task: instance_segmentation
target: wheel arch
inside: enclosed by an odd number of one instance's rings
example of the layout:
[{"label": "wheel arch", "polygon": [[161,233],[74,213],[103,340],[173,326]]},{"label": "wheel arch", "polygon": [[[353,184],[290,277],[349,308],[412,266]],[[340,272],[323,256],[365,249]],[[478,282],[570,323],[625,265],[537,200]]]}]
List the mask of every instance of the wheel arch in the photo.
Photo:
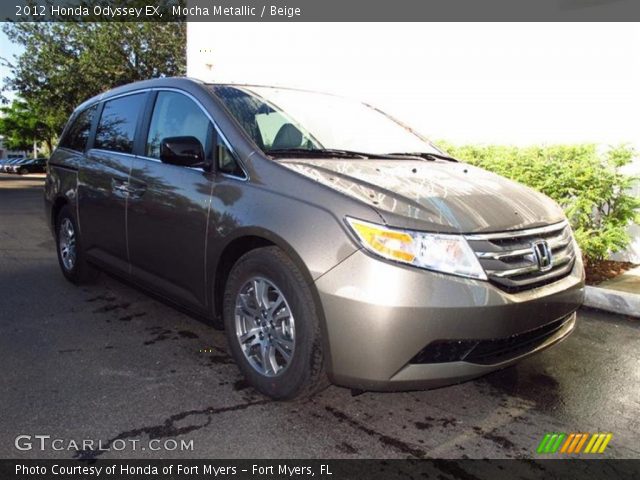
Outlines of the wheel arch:
[{"label": "wheel arch", "polygon": [[261,228],[247,228],[238,231],[234,236],[227,241],[216,256],[216,261],[208,284],[212,286],[211,308],[212,314],[217,323],[222,324],[220,319],[222,314],[222,301],[227,278],[233,266],[241,256],[255,249],[267,246],[277,246],[286,253],[303,275],[314,299],[314,303],[320,322],[323,339],[323,346],[326,352],[325,361],[330,359],[327,337],[325,316],[321,301],[313,278],[304,261],[292,246],[280,236],[268,230]]},{"label": "wheel arch", "polygon": [[52,231],[55,233],[57,217],[64,206],[69,205],[70,203],[68,198],[62,195],[58,195],[52,203],[51,210],[51,214],[50,223]]},{"label": "wheel arch", "polygon": [[261,228],[247,228],[239,231],[231,238],[225,244],[220,250],[208,284],[212,286],[211,305],[210,309],[217,327],[222,328],[223,324],[222,317],[222,303],[226,281],[233,266],[241,256],[252,250],[268,246],[277,246],[286,253],[303,275],[310,290],[320,325],[322,336],[322,344],[324,352],[325,371],[330,375],[333,370],[331,364],[331,358],[325,314],[315,282],[309,270],[301,257],[289,243],[281,237],[268,230]]},{"label": "wheel arch", "polygon": [[222,299],[227,278],[233,266],[241,256],[252,250],[268,246],[277,246],[286,253],[303,275],[310,288],[315,291],[314,281],[310,272],[303,260],[291,245],[281,237],[263,228],[247,228],[236,232],[234,236],[228,239],[224,246],[220,249],[216,256],[215,266],[209,282],[213,292],[212,305],[214,315],[221,314]]}]

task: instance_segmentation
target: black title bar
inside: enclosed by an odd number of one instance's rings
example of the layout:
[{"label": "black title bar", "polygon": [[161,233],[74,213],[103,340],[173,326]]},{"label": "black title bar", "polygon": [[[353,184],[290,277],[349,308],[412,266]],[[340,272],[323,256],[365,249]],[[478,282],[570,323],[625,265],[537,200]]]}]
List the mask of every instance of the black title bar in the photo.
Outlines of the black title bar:
[{"label": "black title bar", "polygon": [[65,480],[110,479],[157,480],[170,479],[193,480],[201,479],[236,480],[273,480],[277,479],[324,480],[365,479],[369,480],[424,479],[432,478],[441,480],[456,479],[470,480],[499,479],[546,479],[616,480],[638,478],[640,460],[542,460],[538,459],[522,460],[299,460],[292,459],[262,460],[111,460],[0,460],[0,479],[5,480]]},{"label": "black title bar", "polygon": [[222,22],[242,21],[257,22],[270,21],[274,22],[293,21],[347,22],[472,21],[640,21],[640,3],[636,0],[168,0],[133,0],[129,1],[109,0],[1,0],[0,5],[0,20],[5,21],[107,21],[166,22],[185,21]]}]

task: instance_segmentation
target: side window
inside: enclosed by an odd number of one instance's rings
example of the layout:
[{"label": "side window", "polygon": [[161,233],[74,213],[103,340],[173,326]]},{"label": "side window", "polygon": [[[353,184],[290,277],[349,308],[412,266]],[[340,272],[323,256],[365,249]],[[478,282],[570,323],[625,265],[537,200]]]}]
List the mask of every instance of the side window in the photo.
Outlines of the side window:
[{"label": "side window", "polygon": [[109,150],[117,152],[132,153],[136,127],[139,116],[143,108],[145,96],[144,94],[134,94],[112,100],[106,102],[104,106],[97,130],[94,144],[94,148]]},{"label": "side window", "polygon": [[236,159],[223,142],[219,137],[218,142],[218,164],[217,169],[221,172],[241,177],[245,176],[244,172],[239,165]]},{"label": "side window", "polygon": [[[197,138],[203,146],[206,158],[213,158],[214,152],[214,127],[210,120],[197,104],[185,95],[175,92],[162,91],[157,94],[148,134],[145,153],[148,157],[160,159],[160,145],[162,140],[167,137],[190,136]],[[218,138],[218,164],[217,169],[222,172],[234,175],[243,176],[243,172],[232,153],[227,149],[222,140]]]},{"label": "side window", "polygon": [[180,93],[160,91],[157,96],[146,142],[146,156],[160,159],[160,144],[163,139],[169,137],[191,136],[197,138],[202,145],[207,159],[212,157],[212,150],[213,126],[202,110],[188,97]]},{"label": "side window", "polygon": [[97,107],[95,105],[78,114],[60,142],[59,146],[62,147],[81,152],[85,150],[92,124],[94,115]]}]

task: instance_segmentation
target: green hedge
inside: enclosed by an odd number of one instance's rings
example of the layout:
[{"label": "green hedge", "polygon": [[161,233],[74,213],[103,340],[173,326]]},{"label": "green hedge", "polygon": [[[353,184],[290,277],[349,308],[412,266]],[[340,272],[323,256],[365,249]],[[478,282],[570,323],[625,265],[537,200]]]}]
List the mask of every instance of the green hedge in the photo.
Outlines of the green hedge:
[{"label": "green hedge", "polygon": [[603,150],[592,144],[519,147],[494,145],[454,145],[445,141],[438,144],[450,154],[464,161],[525,184],[551,197],[564,208],[586,260],[591,261],[605,259],[610,254],[625,248],[630,242],[627,227],[630,223],[640,221],[640,200],[629,193],[629,187],[635,179],[620,172],[620,168],[630,163],[636,153],[632,148],[624,145]]}]

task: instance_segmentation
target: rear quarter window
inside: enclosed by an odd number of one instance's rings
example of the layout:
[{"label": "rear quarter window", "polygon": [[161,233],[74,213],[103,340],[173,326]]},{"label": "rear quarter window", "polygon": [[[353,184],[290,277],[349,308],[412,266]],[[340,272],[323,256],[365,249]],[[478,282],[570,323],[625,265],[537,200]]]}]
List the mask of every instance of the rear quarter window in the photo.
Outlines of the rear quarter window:
[{"label": "rear quarter window", "polygon": [[75,118],[65,133],[59,144],[60,147],[82,152],[85,150],[89,136],[93,120],[97,108],[95,105],[79,113]]}]

